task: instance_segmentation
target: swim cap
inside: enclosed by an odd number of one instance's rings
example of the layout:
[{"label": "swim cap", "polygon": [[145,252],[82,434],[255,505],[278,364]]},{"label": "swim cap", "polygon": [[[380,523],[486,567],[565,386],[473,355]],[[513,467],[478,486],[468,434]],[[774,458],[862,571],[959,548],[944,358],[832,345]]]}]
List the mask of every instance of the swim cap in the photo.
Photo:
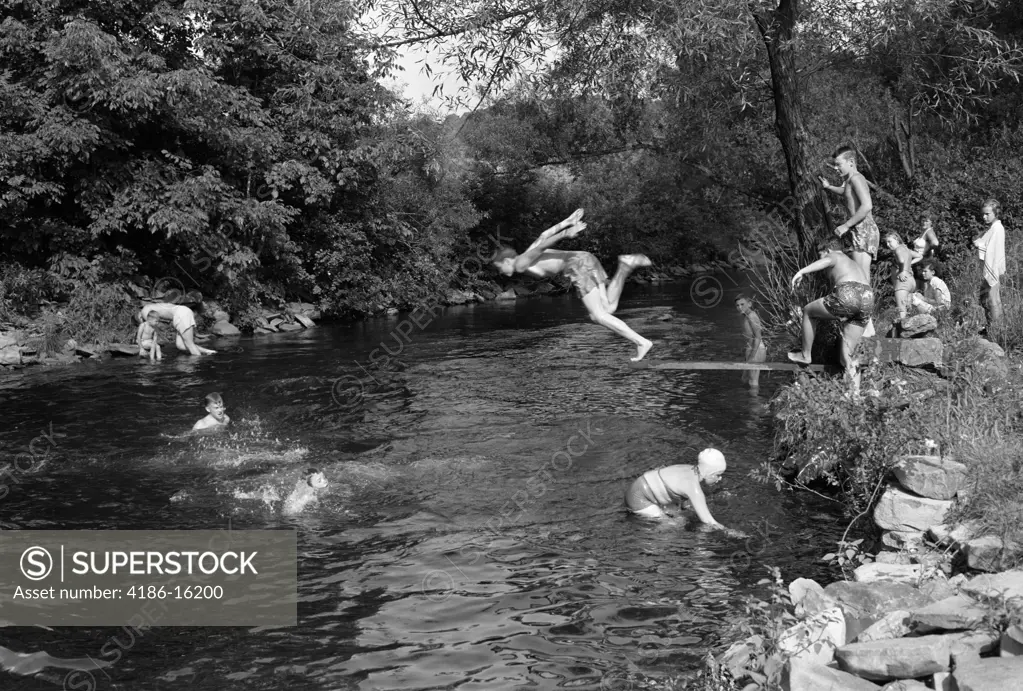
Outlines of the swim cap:
[{"label": "swim cap", "polygon": [[718,450],[713,448],[708,448],[699,453],[698,459],[698,465],[701,475],[710,475],[714,473],[723,472],[726,468],[726,463],[724,455]]}]

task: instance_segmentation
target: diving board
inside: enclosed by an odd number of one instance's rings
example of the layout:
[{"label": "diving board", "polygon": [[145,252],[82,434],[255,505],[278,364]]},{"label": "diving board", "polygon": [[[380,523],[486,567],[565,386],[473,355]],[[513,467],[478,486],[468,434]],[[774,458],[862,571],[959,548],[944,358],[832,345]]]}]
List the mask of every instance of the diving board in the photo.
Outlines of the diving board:
[{"label": "diving board", "polygon": [[630,362],[630,367],[634,369],[673,370],[755,370],[788,371],[841,372],[841,367],[834,365],[823,365],[819,364],[803,365],[792,362],[760,362],[702,361],[677,361],[650,359],[637,362]]}]

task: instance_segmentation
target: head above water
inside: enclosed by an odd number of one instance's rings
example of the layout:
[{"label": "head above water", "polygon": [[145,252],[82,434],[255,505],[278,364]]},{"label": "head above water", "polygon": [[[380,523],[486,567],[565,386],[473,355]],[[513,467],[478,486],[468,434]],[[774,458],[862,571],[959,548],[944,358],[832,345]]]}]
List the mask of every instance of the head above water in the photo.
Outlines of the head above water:
[{"label": "head above water", "polygon": [[303,480],[308,483],[308,485],[316,489],[320,489],[324,488],[329,484],[324,474],[319,470],[315,468],[307,468],[303,474]]},{"label": "head above water", "polygon": [[726,468],[726,461],[724,455],[719,450],[712,448],[707,448],[700,452],[698,456],[698,471],[702,480],[710,484],[714,484],[719,481]]},{"label": "head above water", "polygon": [[205,398],[205,409],[219,422],[223,421],[225,413],[226,407],[220,393],[215,392],[208,394]]}]

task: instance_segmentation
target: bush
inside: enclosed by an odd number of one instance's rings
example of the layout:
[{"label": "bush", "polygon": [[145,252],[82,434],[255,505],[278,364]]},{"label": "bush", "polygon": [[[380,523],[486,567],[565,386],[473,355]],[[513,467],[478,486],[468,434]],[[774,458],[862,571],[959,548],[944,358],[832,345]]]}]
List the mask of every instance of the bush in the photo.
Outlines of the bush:
[{"label": "bush", "polygon": [[843,379],[804,376],[781,392],[772,403],[775,421],[775,459],[763,465],[757,476],[761,480],[807,488],[813,483],[823,483],[837,491],[850,515],[858,515],[871,510],[896,456],[911,450],[924,439],[940,437],[942,419],[931,402],[935,399],[919,400],[928,391],[927,378],[893,365],[870,365],[861,370],[861,396],[851,396]]},{"label": "bush", "polygon": [[40,269],[27,269],[18,264],[11,264],[0,267],[0,320],[9,321],[20,315],[31,316],[38,312],[42,301],[52,299],[55,291],[55,281],[49,273]]}]

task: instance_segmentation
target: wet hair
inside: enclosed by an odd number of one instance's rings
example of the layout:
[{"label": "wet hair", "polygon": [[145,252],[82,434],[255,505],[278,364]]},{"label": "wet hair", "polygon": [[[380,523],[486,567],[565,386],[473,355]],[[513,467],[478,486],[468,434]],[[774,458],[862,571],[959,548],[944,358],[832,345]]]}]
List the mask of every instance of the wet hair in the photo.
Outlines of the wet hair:
[{"label": "wet hair", "polygon": [[518,256],[518,253],[513,248],[505,246],[500,246],[491,258],[490,263],[497,263],[510,258],[514,258]]},{"label": "wet hair", "polygon": [[917,266],[920,271],[926,268],[930,268],[936,275],[940,275],[943,271],[943,265],[939,260],[931,258],[922,260]]},{"label": "wet hair", "polygon": [[223,405],[223,400],[221,394],[217,392],[213,392],[206,395],[205,400],[205,405],[218,404]]},{"label": "wet hair", "polygon": [[312,467],[306,469],[303,473],[303,479],[307,479],[321,472],[319,469]]},{"label": "wet hair", "polygon": [[984,201],[981,208],[991,208],[994,214],[996,220],[1000,218],[1001,206],[999,202],[995,198],[991,198]]},{"label": "wet hair", "polygon": [[836,237],[823,238],[818,242],[816,247],[819,252],[843,251],[842,242]]},{"label": "wet hair", "polygon": [[856,153],[850,146],[841,146],[834,151],[833,158],[837,160],[843,158],[847,159],[854,163],[857,163],[857,158]]}]

